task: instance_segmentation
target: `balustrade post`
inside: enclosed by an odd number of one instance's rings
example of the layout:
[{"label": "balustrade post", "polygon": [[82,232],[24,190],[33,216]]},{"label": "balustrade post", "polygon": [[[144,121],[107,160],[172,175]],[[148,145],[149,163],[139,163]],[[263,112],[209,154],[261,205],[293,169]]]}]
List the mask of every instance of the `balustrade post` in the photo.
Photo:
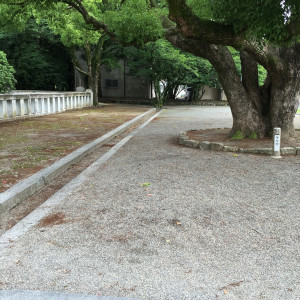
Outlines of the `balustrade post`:
[{"label": "balustrade post", "polygon": [[55,113],[56,111],[56,106],[55,97],[51,96],[51,105],[52,103],[51,108],[51,113]]},{"label": "balustrade post", "polygon": [[62,97],[60,97],[61,106],[61,110],[62,112],[65,111],[64,102],[65,104],[64,97],[63,95]]},{"label": "balustrade post", "polygon": [[7,102],[6,100],[2,100],[1,102],[0,109],[0,118],[3,119],[4,119],[8,118],[7,107]]},{"label": "balustrade post", "polygon": [[7,109],[8,105],[7,107],[7,101],[5,100],[3,100],[3,119],[9,118],[8,117],[8,113]]},{"label": "balustrade post", "polygon": [[45,100],[46,100],[44,96],[42,96],[41,101],[41,112],[43,116],[46,112],[45,111]]},{"label": "balustrade post", "polygon": [[46,114],[50,114],[51,113],[51,109],[50,98],[48,95],[46,102]]},{"label": "balustrade post", "polygon": [[13,99],[11,104],[13,104],[11,106],[12,110],[11,115],[12,113],[12,118],[15,118],[17,116],[17,112],[16,101],[17,100]]},{"label": "balustrade post", "polygon": [[61,98],[59,95],[57,98],[57,112],[61,112]]},{"label": "balustrade post", "polygon": [[3,119],[3,100],[0,100],[0,119]]},{"label": "balustrade post", "polygon": [[35,115],[39,115],[39,105],[38,98],[34,98],[34,113]]},{"label": "balustrade post", "polygon": [[28,111],[28,115],[32,115],[32,108],[31,99],[32,98],[28,97],[27,104]]},{"label": "balustrade post", "polygon": [[74,103],[74,107],[72,108],[76,109],[77,107],[77,95],[74,95],[73,97]]},{"label": "balustrade post", "polygon": [[66,96],[66,110],[69,110],[70,108],[70,104],[69,99],[70,101],[69,96]]},{"label": "balustrade post", "polygon": [[89,102],[89,106],[93,106],[93,91],[91,89],[87,89],[86,91],[88,94],[89,100],[88,104]]},{"label": "balustrade post", "polygon": [[72,95],[69,95],[69,109],[72,109],[73,107],[73,105],[72,102],[73,104],[72,99]]},{"label": "balustrade post", "polygon": [[21,98],[19,102],[20,106],[20,115],[22,118],[25,114],[25,107],[24,98]]}]

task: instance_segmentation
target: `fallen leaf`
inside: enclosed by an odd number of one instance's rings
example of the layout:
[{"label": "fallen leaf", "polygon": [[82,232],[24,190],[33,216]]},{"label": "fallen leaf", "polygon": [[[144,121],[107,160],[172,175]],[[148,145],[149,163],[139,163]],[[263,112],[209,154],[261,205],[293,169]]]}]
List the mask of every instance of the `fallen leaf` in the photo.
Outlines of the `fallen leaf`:
[{"label": "fallen leaf", "polygon": [[143,187],[147,187],[151,185],[151,183],[147,182],[142,184]]}]

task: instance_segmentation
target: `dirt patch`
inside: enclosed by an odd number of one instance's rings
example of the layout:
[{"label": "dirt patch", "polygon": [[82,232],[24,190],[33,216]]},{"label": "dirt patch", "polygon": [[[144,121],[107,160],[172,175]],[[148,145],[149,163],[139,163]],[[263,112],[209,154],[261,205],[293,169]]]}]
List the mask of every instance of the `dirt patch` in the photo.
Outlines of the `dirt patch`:
[{"label": "dirt patch", "polygon": [[150,107],[141,106],[117,105],[113,104],[97,108],[89,108],[78,110],[74,110],[58,114],[0,122],[0,192],[4,191],[21,180],[52,164],[69,153],[101,136],[129,120],[148,110]]},{"label": "dirt patch", "polygon": [[[188,138],[194,140],[201,142],[207,141],[212,142],[218,142],[222,143],[226,146],[236,147],[245,149],[260,148],[272,148],[273,143],[271,138],[251,139],[247,138],[242,140],[230,140],[229,135],[230,129],[223,129],[217,128],[219,129],[195,130],[191,130],[187,132]],[[281,147],[300,147],[300,130],[295,130],[295,136],[287,138],[281,140]]]},{"label": "dirt patch", "polygon": [[45,217],[39,222],[38,226],[41,227],[51,227],[55,225],[58,225],[63,224],[67,222],[65,218],[66,218],[65,214],[61,213],[54,213]]}]

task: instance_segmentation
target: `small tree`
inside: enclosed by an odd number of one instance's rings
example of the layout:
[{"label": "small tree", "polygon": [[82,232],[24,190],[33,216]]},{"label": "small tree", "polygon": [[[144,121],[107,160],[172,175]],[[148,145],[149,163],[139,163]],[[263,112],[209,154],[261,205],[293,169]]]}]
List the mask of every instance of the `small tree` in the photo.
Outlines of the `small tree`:
[{"label": "small tree", "polygon": [[6,55],[4,52],[0,51],[0,93],[4,93],[9,91],[14,88],[16,81],[14,77],[15,70],[14,69],[12,66],[10,66],[7,60]]},{"label": "small tree", "polygon": [[[75,69],[79,72],[83,79],[87,84],[89,89],[93,90],[93,105],[98,106],[98,98],[102,96],[101,83],[101,66],[106,65],[110,67],[114,67],[118,65],[118,60],[113,51],[115,46],[109,35],[102,31],[98,31],[93,28],[93,26],[87,24],[79,12],[72,10],[70,6],[63,3],[57,3],[52,9],[38,10],[35,11],[34,16],[41,22],[47,22],[53,33],[58,35],[64,45],[68,50]],[[85,2],[91,10],[95,11],[95,14],[100,18],[107,8],[108,4],[104,3],[97,5],[93,1]]]},{"label": "small tree", "polygon": [[156,100],[155,105],[160,109],[167,99],[175,99],[180,85],[189,86],[194,88],[203,87],[204,85],[213,86],[217,85],[218,81],[217,77],[212,66],[209,62],[174,48],[171,44],[162,39],[155,42],[148,43],[139,49],[133,47],[125,48],[126,60],[132,74],[139,75],[147,75],[153,83],[156,96]]}]

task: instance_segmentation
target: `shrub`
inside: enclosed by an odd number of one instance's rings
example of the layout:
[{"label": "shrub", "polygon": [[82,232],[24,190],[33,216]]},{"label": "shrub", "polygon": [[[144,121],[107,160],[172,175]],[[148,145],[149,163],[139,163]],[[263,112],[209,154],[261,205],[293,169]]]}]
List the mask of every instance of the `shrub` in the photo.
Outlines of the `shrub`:
[{"label": "shrub", "polygon": [[14,69],[12,66],[10,66],[7,60],[6,55],[4,52],[0,51],[0,93],[4,93],[9,91],[14,88],[16,81],[14,77],[15,70]]}]

